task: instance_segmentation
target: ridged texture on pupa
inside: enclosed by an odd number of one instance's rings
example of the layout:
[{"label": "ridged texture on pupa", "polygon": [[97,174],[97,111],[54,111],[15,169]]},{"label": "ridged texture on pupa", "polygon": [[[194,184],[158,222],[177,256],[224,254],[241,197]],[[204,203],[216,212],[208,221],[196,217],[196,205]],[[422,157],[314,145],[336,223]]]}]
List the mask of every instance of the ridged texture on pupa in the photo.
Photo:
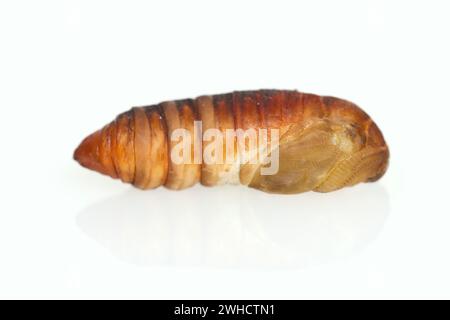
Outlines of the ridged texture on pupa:
[{"label": "ridged texture on pupa", "polygon": [[[142,189],[150,189],[162,186],[172,189],[185,189],[199,182],[208,187],[226,183],[239,183],[268,192],[279,193],[298,193],[308,191],[328,192],[359,183],[378,180],[385,172],[388,164],[389,151],[381,132],[369,116],[353,103],[333,97],[325,97],[293,91],[260,90],[199,97],[192,99],[164,102],[157,105],[134,108],[118,116],[114,121],[87,137],[75,151],[74,158],[83,166],[121,180]],[[202,121],[203,132],[213,127],[225,133],[226,129],[279,129],[279,171],[273,175],[261,175],[259,168],[262,164],[240,164],[238,148],[223,150],[235,159],[235,163],[215,164],[176,164],[171,161],[170,154],[176,143],[170,140],[173,131],[182,127],[194,135],[194,121]],[[201,141],[204,150],[210,142],[202,142],[201,137],[192,138],[192,151],[194,140]]]}]

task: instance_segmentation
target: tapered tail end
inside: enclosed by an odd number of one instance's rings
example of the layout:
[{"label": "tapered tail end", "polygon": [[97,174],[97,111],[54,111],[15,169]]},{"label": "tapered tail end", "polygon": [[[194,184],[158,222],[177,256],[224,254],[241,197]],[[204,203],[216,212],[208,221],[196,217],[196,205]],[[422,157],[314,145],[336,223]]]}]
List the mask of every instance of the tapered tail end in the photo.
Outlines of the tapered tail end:
[{"label": "tapered tail end", "polygon": [[100,130],[93,133],[84,139],[76,149],[73,155],[74,160],[76,160],[80,165],[89,169],[115,178],[117,177],[114,168],[106,163],[105,162],[101,151],[102,145],[102,131]]}]

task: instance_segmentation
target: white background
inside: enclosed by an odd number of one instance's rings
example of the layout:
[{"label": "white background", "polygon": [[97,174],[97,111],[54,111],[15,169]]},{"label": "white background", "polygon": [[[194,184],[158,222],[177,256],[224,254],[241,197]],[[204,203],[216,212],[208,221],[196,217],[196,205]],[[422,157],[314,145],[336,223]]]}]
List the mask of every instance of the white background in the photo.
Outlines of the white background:
[{"label": "white background", "polygon": [[[448,1],[73,1],[1,1],[0,6],[0,106],[1,110],[0,297],[9,298],[450,298],[450,226],[448,152],[450,25]],[[291,89],[341,97],[356,102],[372,116],[383,132],[391,150],[391,165],[382,181],[327,194],[309,193],[291,196],[269,195],[242,187],[196,188],[177,193],[162,189],[144,192],[84,169],[71,159],[73,150],[84,137],[132,106],[236,90],[264,88]]]}]

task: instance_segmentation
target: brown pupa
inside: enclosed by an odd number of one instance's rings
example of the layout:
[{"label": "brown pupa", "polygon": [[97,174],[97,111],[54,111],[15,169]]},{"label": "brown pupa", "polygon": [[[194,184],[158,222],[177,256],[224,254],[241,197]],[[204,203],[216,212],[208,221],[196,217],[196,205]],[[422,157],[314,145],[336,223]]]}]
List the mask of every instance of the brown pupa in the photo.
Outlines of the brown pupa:
[{"label": "brown pupa", "polygon": [[[114,178],[118,178],[141,189],[151,189],[161,186],[178,190],[190,187],[198,182],[208,187],[228,183],[238,183],[268,192],[288,194],[308,191],[329,192],[361,182],[377,181],[385,172],[388,165],[389,151],[381,132],[371,118],[355,104],[338,98],[281,90],[259,90],[238,92],[165,102],[155,105],[134,108],[117,116],[114,121],[85,138],[74,154],[74,158],[83,166]],[[277,161],[276,169],[268,175],[261,170],[270,166],[268,160]],[[184,162],[174,160],[173,155],[177,153],[181,143],[184,148],[178,155],[183,156]],[[184,136],[174,137],[180,130],[191,137],[186,141]],[[265,139],[261,134],[245,135],[252,130],[266,133]],[[206,161],[206,150],[217,161]],[[209,139],[205,139],[205,132],[214,132]],[[256,137],[256,143],[250,143],[252,137]],[[201,130],[196,130],[199,123]]]}]

